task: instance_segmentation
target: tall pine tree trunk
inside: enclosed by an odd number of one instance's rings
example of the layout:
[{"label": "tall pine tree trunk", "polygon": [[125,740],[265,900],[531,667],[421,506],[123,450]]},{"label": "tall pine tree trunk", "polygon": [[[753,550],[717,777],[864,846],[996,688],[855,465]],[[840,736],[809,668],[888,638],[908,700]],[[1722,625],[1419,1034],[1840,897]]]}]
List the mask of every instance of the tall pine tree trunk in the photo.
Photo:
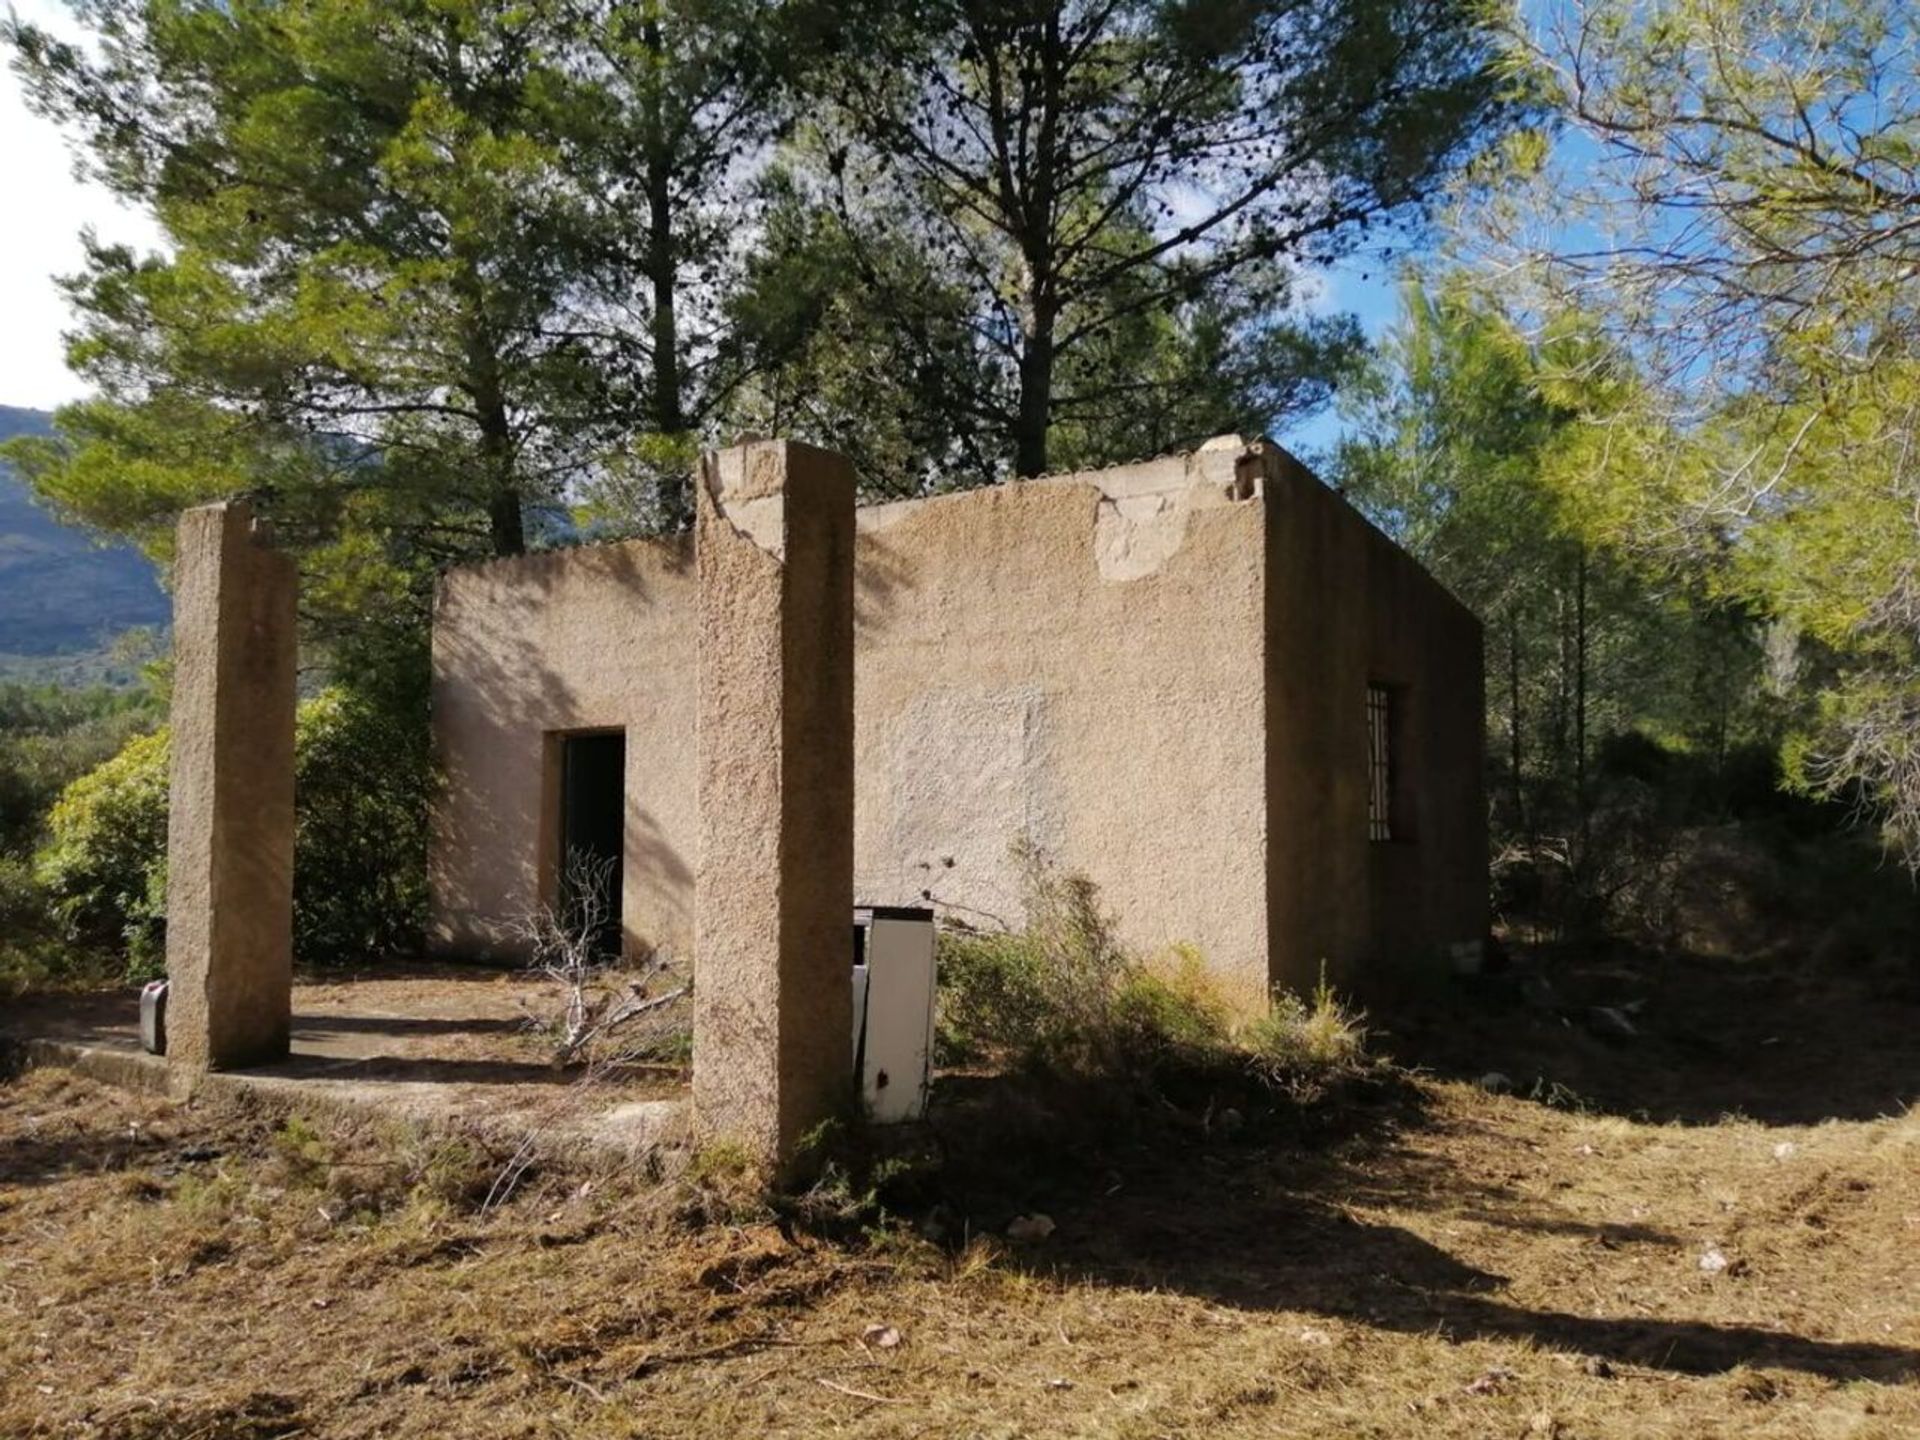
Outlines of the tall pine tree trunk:
[{"label": "tall pine tree trunk", "polygon": [[1535,839],[1529,831],[1523,783],[1523,744],[1519,624],[1517,612],[1509,612],[1507,631],[1507,676],[1509,696],[1509,720],[1508,727],[1510,784],[1516,834],[1527,835],[1530,843]]},{"label": "tall pine tree trunk", "polygon": [[1574,737],[1574,763],[1575,791],[1582,862],[1584,866],[1591,832],[1591,803],[1588,766],[1588,706],[1590,637],[1589,632],[1588,553],[1583,546],[1577,553],[1576,570],[1574,655],[1575,659]]},{"label": "tall pine tree trunk", "polygon": [[1026,337],[1019,366],[1019,396],[1015,435],[1015,471],[1018,476],[1031,477],[1046,474],[1048,464],[1048,434],[1050,423],[1054,352],[1053,316],[1036,316],[1032,333]]},{"label": "tall pine tree trunk", "polygon": [[[648,209],[645,268],[651,291],[650,335],[652,374],[648,408],[650,428],[661,436],[678,437],[687,430],[677,332],[677,279],[672,184],[672,154],[665,128],[667,121],[656,92],[648,95],[647,175],[646,188]],[[662,520],[668,530],[681,530],[692,524],[691,476],[675,476],[661,481]],[[656,55],[663,54],[663,34],[658,20],[649,18],[643,29],[645,46]]]}]

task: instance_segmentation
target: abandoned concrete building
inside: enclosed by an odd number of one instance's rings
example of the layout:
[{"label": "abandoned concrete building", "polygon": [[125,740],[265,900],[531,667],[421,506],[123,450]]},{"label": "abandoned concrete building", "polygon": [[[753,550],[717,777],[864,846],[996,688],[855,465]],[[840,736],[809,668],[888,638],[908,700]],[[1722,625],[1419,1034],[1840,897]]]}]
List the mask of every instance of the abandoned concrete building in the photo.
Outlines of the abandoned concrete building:
[{"label": "abandoned concrete building", "polygon": [[[852,556],[853,880],[834,903],[921,904],[978,926],[1020,921],[1019,840],[1096,880],[1126,942],[1149,951],[1183,941],[1244,992],[1312,983],[1323,964],[1348,983],[1380,960],[1434,958],[1477,943],[1486,926],[1481,641],[1477,620],[1403,553],[1276,445],[1224,436],[1186,456],[860,508]],[[443,577],[434,620],[434,726],[445,783],[432,841],[433,947],[447,957],[508,958],[516,920],[556,896],[566,852],[616,857],[625,948],[693,952],[701,842],[729,817],[700,814],[699,783],[701,587],[691,539],[582,546],[470,566]],[[834,666],[831,635],[789,635],[791,667]],[[751,809],[738,775],[714,792],[736,820]],[[779,738],[762,731],[744,742],[771,754]]]},{"label": "abandoned concrete building", "polygon": [[[787,441],[754,441],[702,461],[693,536],[555,551],[453,571],[442,579],[434,630],[434,726],[444,777],[432,835],[433,947],[453,957],[509,958],[520,923],[556,898],[575,853],[619,876],[611,943],[695,959],[691,1108],[692,1133],[733,1138],[778,1165],[849,1098],[854,1020],[853,907],[922,902],[972,923],[1020,922],[1019,841],[1098,881],[1127,941],[1146,950],[1184,942],[1257,1004],[1272,985],[1309,983],[1323,963],[1348,982],[1382,962],[1475,946],[1483,933],[1486,842],[1480,790],[1481,644],[1478,623],[1404,555],[1277,447],[1225,436],[1186,456],[855,510],[855,476],[844,458]],[[213,1071],[274,1064],[290,1053],[297,573],[244,500],[187,511],[177,532],[166,1060],[171,1085],[191,1092]],[[931,1027],[931,974],[916,1003]]]}]

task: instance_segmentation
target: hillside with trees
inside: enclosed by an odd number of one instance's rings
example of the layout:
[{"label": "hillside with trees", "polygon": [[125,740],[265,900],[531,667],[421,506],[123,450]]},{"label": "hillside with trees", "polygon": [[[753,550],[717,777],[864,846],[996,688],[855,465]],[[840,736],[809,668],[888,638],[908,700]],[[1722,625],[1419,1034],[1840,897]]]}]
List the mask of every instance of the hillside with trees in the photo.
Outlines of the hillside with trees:
[{"label": "hillside with trees", "polygon": [[[107,543],[63,521],[35,498],[31,487],[0,458],[0,670],[15,660],[37,660],[97,653],[128,628],[165,625],[169,608],[150,562],[125,541]],[[52,416],[44,412],[0,406],[0,441],[52,435]]]}]

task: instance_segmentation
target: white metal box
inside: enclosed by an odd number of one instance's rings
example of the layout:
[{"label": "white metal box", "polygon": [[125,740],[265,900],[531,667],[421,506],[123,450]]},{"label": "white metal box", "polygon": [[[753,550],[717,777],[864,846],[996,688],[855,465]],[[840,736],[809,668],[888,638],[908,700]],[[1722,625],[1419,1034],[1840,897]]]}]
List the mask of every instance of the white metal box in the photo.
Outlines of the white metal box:
[{"label": "white metal box", "polygon": [[853,1054],[856,1080],[866,1115],[878,1124],[917,1120],[924,1114],[931,1077],[936,972],[933,911],[914,907],[864,906],[855,909],[853,991]]}]

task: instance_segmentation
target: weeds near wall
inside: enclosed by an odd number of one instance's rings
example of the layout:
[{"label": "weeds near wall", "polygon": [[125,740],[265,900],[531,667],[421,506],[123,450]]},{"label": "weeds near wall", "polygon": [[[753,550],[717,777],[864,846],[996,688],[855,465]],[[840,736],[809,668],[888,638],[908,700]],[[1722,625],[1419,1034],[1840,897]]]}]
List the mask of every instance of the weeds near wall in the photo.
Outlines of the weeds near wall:
[{"label": "weeds near wall", "polygon": [[1323,964],[1320,979],[1310,998],[1285,989],[1274,994],[1270,1009],[1247,1024],[1239,1036],[1253,1070],[1273,1085],[1292,1089],[1311,1088],[1326,1076],[1351,1072],[1367,1064],[1365,1017],[1347,1006],[1329,986]]},{"label": "weeds near wall", "polygon": [[1362,1021],[1323,980],[1311,997],[1280,990],[1270,997],[1234,997],[1211,972],[1195,947],[1179,945],[1165,955],[1140,956],[1122,945],[1092,880],[1061,868],[1035,847],[1022,843],[1014,852],[1022,867],[1027,924],[1020,930],[985,932],[947,926],[941,933],[936,1042],[940,1064],[1002,1066],[1070,1078],[1156,1080],[1180,1073],[1238,1072],[1272,1089],[1307,1090],[1370,1066]]}]

